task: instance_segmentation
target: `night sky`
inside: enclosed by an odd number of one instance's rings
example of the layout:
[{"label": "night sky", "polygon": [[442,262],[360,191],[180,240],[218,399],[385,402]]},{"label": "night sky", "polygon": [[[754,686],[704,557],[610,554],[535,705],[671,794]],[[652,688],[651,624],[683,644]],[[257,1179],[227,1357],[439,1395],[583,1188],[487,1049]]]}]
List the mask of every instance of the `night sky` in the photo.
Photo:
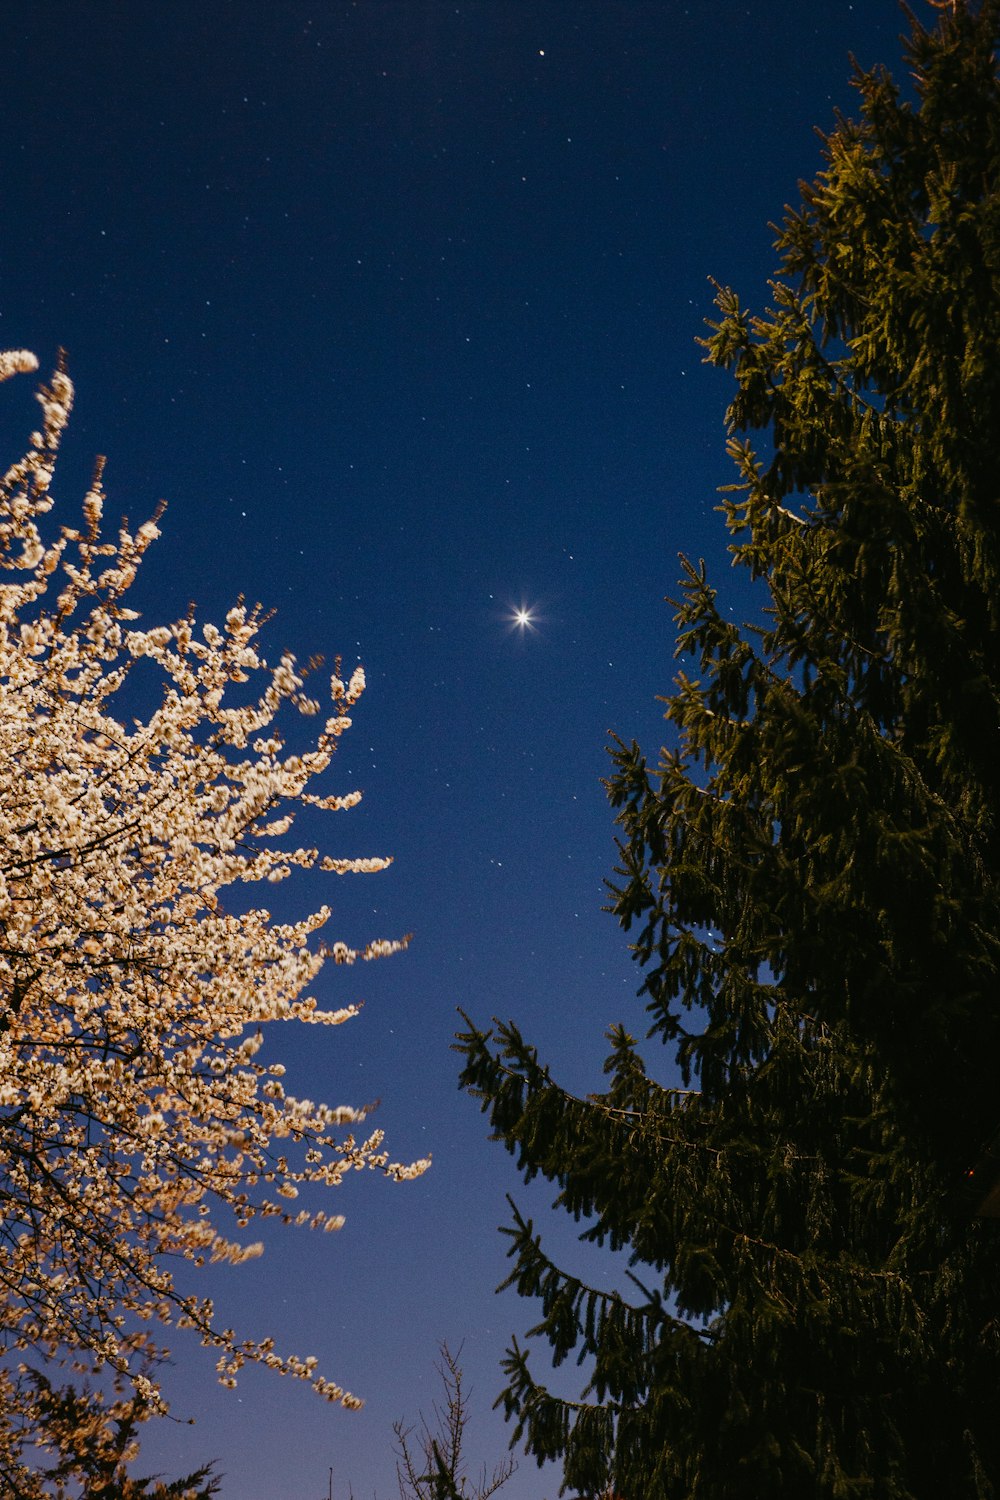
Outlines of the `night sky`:
[{"label": "night sky", "polygon": [[[505,1191],[544,1222],[549,1193],[526,1188],[457,1082],[456,1011],[515,1018],[570,1089],[599,1089],[609,1023],[645,1029],[626,938],[602,908],[615,858],[613,822],[602,790],[609,730],[657,752],[671,663],[677,552],[706,557],[735,614],[752,607],[728,565],[716,489],[732,477],[723,447],[728,378],[703,366],[695,341],[712,309],[710,275],[761,307],[775,262],[769,225],[820,163],[819,127],[852,104],[848,55],[897,68],[903,19],[891,0],[676,4],[666,0],[6,0],[4,118],[0,139],[0,346],[33,348],[47,370],[63,345],[78,395],[57,491],[66,521],[81,498],[94,453],[108,454],[106,515],[145,520],[162,496],[169,507],[136,593],[148,623],[179,617],[191,599],[216,620],[240,592],[275,609],[267,646],[364,662],[369,684],[327,790],[365,789],[363,807],[329,823],[332,853],[396,856],[388,873],[336,881],[330,939],[415,934],[409,953],[362,969],[328,969],[318,997],[334,1006],[364,999],[363,1015],[338,1031],[281,1029],[272,1043],[293,1091],[333,1103],[382,1099],[379,1117],[395,1159],[434,1154],[432,1172],[412,1185],[356,1178],[328,1205],[348,1218],[339,1236],[275,1231],[262,1262],[203,1273],[222,1323],[276,1339],[367,1400],[357,1416],[326,1406],[304,1386],[249,1370],[234,1393],[215,1384],[213,1356],[177,1333],[168,1387],[177,1419],[146,1430],[141,1470],[176,1474],[216,1456],[227,1500],[321,1500],[333,1466],[335,1500],[395,1497],[391,1422],[431,1408],[438,1341],[457,1347],[473,1392],[472,1465],[501,1455],[508,1435],[493,1405],[505,1343],[532,1323],[530,1306],[492,1291],[504,1274]],[[30,382],[23,376],[0,391],[2,461],[18,456],[34,421]],[[602,1286],[621,1272],[554,1217],[548,1248]],[[555,1497],[560,1477],[522,1457],[509,1500]],[[299,911],[327,898],[320,876],[286,888]],[[577,1370],[558,1374],[559,1389],[580,1391]]]}]

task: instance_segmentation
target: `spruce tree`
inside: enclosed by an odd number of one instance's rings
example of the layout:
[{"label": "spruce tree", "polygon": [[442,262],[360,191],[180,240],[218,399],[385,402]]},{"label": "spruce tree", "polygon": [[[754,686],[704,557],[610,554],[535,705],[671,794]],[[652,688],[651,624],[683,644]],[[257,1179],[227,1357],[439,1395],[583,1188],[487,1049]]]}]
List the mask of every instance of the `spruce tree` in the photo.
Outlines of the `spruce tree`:
[{"label": "spruce tree", "polygon": [[622,831],[613,909],[632,937],[653,1036],[672,1051],[682,1088],[656,1083],[624,1028],[612,1031],[606,1092],[580,1100],[563,1091],[513,1024],[462,1034],[463,1076],[526,1177],[544,1176],[590,1239],[628,1254],[636,1289],[631,1299],[593,1289],[551,1263],[532,1224],[514,1213],[509,1284],[542,1304],[535,1333],[558,1364],[574,1354],[592,1374],[579,1403],[550,1394],[515,1343],[502,1401],[529,1453],[562,1461],[567,1489],[592,1497],[609,1485],[626,1500],[939,1500],[1000,1492],[1000,1223],[987,1216],[991,1138],[1000,1124],[1000,200],[999,0],[950,0],[927,27],[911,14],[904,90],[882,70],[855,73],[860,109],[824,139],[824,166],[780,228],[772,307],[753,317],[723,288],[706,355],[736,379],[728,423],[737,478],[723,500],[733,560],[759,582],[767,609],[741,629],[718,604],[704,566],[685,562],[677,618],[681,671],[665,704],[669,741],[654,772],[636,746],[616,745],[609,792]]}]

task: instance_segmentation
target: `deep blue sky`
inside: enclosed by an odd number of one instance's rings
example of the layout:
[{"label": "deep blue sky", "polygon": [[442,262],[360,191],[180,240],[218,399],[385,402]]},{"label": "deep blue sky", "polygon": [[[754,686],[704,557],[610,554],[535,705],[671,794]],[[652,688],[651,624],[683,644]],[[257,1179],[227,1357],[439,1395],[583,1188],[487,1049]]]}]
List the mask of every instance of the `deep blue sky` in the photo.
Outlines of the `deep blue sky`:
[{"label": "deep blue sky", "polygon": [[[902,18],[891,0],[772,0],[763,5],[584,0],[15,0],[4,7],[6,70],[0,152],[0,346],[34,348],[46,366],[65,345],[79,395],[59,491],[67,510],[78,501],[94,452],[108,453],[109,511],[141,519],[166,497],[164,537],[147,560],[141,595],[148,621],[177,617],[192,597],[211,619],[241,592],[277,609],[269,644],[365,662],[370,686],[332,782],[366,789],[365,805],[330,828],[338,852],[396,855],[389,873],[334,886],[337,938],[416,934],[407,956],[323,978],[323,999],[368,1002],[349,1029],[276,1038],[298,1092],[339,1103],[377,1097],[395,1156],[435,1155],[431,1174],[410,1187],[356,1180],[340,1191],[340,1236],[273,1235],[264,1261],[211,1276],[222,1319],[274,1337],[368,1399],[359,1416],[323,1406],[306,1388],[249,1372],[234,1395],[215,1386],[211,1356],[177,1335],[174,1414],[198,1423],[148,1433],[145,1461],[173,1473],[216,1455],[229,1500],[321,1500],[332,1464],[336,1499],[395,1496],[390,1423],[431,1404],[437,1341],[460,1345],[474,1391],[470,1457],[493,1460],[507,1439],[492,1405],[504,1344],[532,1318],[513,1293],[497,1300],[507,1189],[537,1214],[547,1195],[518,1189],[513,1168],[456,1085],[455,1010],[515,1017],[569,1087],[599,1088],[607,1025],[644,1026],[625,938],[601,908],[614,860],[613,827],[601,787],[608,730],[658,749],[662,693],[669,688],[677,551],[708,557],[734,611],[742,600],[726,562],[715,488],[731,478],[723,447],[727,378],[702,366],[694,341],[711,309],[710,275],[760,306],[774,261],[768,225],[820,162],[814,129],[851,104],[848,55],[897,66]],[[27,381],[2,392],[0,443],[14,457],[33,420]],[[614,1273],[556,1220],[551,1245],[597,1280]],[[555,1496],[559,1477],[521,1461],[510,1500]],[[512,632],[506,615],[520,603],[538,611],[534,632]]]}]

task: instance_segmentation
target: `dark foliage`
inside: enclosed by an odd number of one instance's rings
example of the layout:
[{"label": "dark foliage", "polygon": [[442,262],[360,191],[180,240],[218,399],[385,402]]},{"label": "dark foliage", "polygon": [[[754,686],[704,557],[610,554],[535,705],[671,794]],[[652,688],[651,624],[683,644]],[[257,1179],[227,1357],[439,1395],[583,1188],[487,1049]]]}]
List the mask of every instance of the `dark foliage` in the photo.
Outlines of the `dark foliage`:
[{"label": "dark foliage", "polygon": [[826,165],[780,229],[772,308],[755,318],[722,288],[706,356],[735,376],[729,447],[740,476],[723,503],[734,557],[768,592],[762,624],[737,628],[719,607],[704,568],[685,561],[677,648],[688,664],[665,703],[671,739],[654,774],[636,746],[616,745],[609,791],[623,834],[613,911],[632,933],[654,1036],[673,1048],[685,1089],[664,1089],[648,1077],[633,1038],[614,1030],[606,1093],[580,1101],[563,1092],[512,1025],[462,1035],[463,1076],[527,1178],[541,1173],[592,1239],[628,1253],[638,1281],[632,1300],[591,1290],[550,1263],[531,1224],[514,1216],[510,1285],[542,1304],[536,1334],[559,1362],[573,1354],[593,1372],[581,1403],[562,1402],[535,1381],[523,1350],[510,1351],[503,1403],[529,1453],[563,1462],[566,1486],[592,1497],[610,1483],[626,1500],[987,1499],[1000,1484],[1000,1224],[975,1212],[986,1188],[971,1172],[1000,1124],[1000,369],[1000,0],[949,3],[927,28],[911,16],[906,92],[883,71],[857,75],[859,120],[840,120],[825,141]]},{"label": "dark foliage", "polygon": [[[167,1481],[160,1476],[136,1477],[128,1472],[139,1451],[138,1433],[151,1414],[148,1404],[137,1392],[125,1396],[120,1390],[110,1403],[101,1392],[69,1385],[57,1388],[42,1372],[25,1368],[20,1379],[32,1395],[34,1410],[30,1436],[37,1449],[35,1463],[4,1464],[0,1473],[1,1493],[10,1500],[64,1500],[71,1495],[81,1500],[211,1500],[219,1494],[221,1478],[213,1474],[212,1463],[183,1478]],[[22,1442],[14,1447],[25,1450],[31,1443]]]}]

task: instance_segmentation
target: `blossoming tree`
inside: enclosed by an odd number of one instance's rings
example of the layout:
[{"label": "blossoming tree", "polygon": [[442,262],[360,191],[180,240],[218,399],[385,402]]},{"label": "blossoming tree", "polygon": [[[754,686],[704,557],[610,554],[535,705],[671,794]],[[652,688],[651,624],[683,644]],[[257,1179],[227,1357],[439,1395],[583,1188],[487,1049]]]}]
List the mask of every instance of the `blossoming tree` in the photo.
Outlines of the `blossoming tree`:
[{"label": "blossoming tree", "polygon": [[[297,814],[349,810],[361,797],[315,792],[365,683],[360,668],[345,682],[337,665],[325,716],[290,655],[269,667],[257,650],[261,613],[237,603],[219,627],[188,616],[168,626],[142,628],[125,602],[146,549],[159,534],[154,520],[105,540],[100,466],[84,499],[80,525],[48,525],[55,458],[72,403],[72,383],[61,367],[38,393],[43,418],[26,455],[0,479],[0,1193],[0,1446],[31,1440],[36,1385],[17,1369],[24,1351],[61,1354],[124,1379],[156,1410],[149,1323],[191,1327],[217,1354],[220,1378],[231,1385],[246,1359],[306,1379],[325,1397],[349,1408],[360,1403],[305,1361],[217,1326],[210,1301],[177,1288],[169,1260],[241,1262],[262,1251],[242,1232],[264,1217],[334,1231],[342,1218],[290,1206],[304,1183],[335,1187],[351,1169],[372,1168],[399,1182],[420,1175],[429,1163],[390,1163],[380,1132],[352,1134],[365,1110],[320,1104],[285,1093],[281,1066],[257,1061],[265,1023],[281,1020],[336,1027],[358,1009],[321,1010],[309,991],[326,963],[350,964],[396,952],[407,940],[378,940],[361,951],[317,938],[331,914],[326,905],[289,924],[229,889],[281,881],[298,867],[342,874],[381,871],[388,859],[334,858],[285,839]],[[321,724],[306,753],[292,753],[279,723],[296,710]],[[0,355],[0,378],[37,369],[35,357],[22,351]],[[130,716],[150,695],[150,671],[157,681],[151,712]]]}]

